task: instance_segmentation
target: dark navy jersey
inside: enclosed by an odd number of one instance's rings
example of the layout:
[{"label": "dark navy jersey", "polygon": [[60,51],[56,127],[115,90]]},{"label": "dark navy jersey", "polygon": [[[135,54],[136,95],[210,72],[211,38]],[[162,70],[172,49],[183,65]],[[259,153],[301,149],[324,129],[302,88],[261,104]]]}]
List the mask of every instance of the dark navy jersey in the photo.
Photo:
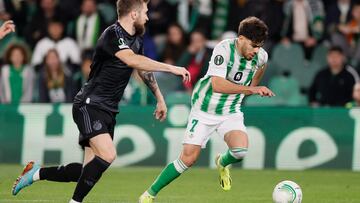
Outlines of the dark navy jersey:
[{"label": "dark navy jersey", "polygon": [[132,36],[125,31],[118,22],[116,22],[104,31],[98,40],[96,46],[90,73],[88,81],[84,85],[75,97],[74,103],[79,104],[87,104],[97,106],[100,108],[113,112],[118,112],[118,105],[131,76],[133,69],[115,56],[118,51],[125,49],[130,49],[137,54],[143,54],[143,37],[135,35]]}]

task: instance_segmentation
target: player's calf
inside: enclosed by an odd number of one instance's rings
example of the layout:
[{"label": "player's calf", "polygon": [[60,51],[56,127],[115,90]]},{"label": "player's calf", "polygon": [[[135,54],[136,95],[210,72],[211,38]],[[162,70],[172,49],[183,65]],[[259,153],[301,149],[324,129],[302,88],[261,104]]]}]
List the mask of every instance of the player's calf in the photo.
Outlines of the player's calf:
[{"label": "player's calf", "polygon": [[12,192],[14,196],[23,188],[30,185],[34,182],[41,180],[45,180],[59,182],[77,182],[80,176],[82,168],[82,164],[78,163],[71,163],[67,165],[63,165],[50,167],[40,167],[40,165],[35,163],[32,161],[25,166],[23,171],[21,175],[17,179],[14,184]]},{"label": "player's calf", "polygon": [[93,187],[98,181],[107,168],[112,164],[108,162],[97,156],[95,156],[94,159],[84,166],[81,175],[79,179],[75,190],[71,201],[74,202],[82,202],[85,197]]},{"label": "player's calf", "polygon": [[45,167],[40,169],[39,172],[39,180],[45,180],[59,182],[77,182],[81,174],[82,168],[82,164],[80,163],[69,163],[71,164],[57,166],[53,167]]}]

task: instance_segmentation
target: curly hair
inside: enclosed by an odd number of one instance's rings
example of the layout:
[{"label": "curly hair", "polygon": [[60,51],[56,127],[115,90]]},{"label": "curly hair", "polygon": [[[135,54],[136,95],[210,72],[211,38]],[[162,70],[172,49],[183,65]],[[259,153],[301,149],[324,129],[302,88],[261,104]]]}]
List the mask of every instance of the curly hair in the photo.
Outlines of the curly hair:
[{"label": "curly hair", "polygon": [[11,64],[11,54],[12,54],[14,50],[19,49],[22,54],[24,58],[23,59],[22,64],[28,64],[29,62],[29,54],[28,49],[25,45],[19,44],[11,44],[6,50],[4,56],[4,62],[8,64]]},{"label": "curly hair", "polygon": [[257,44],[261,44],[262,43],[266,40],[268,33],[268,28],[266,24],[261,20],[257,18],[252,16],[253,17],[248,17],[241,21],[238,30],[238,36],[242,35],[243,36],[255,43]]}]

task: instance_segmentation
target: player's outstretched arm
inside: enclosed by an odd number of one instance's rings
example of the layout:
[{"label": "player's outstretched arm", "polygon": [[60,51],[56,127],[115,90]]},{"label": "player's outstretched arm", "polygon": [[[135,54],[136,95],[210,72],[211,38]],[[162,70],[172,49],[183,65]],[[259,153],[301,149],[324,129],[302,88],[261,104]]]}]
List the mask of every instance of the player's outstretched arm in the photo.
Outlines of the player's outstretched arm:
[{"label": "player's outstretched arm", "polygon": [[157,105],[154,114],[155,118],[161,121],[163,121],[166,119],[167,115],[167,109],[165,101],[158,85],[155,77],[153,73],[154,72],[142,71],[139,70],[138,73],[139,75],[152,92],[154,96],[155,96],[157,100]]},{"label": "player's outstretched arm", "polygon": [[240,85],[231,82],[227,80],[224,78],[216,76],[212,76],[212,79],[211,77],[213,91],[217,93],[230,94],[246,94],[244,95],[258,94],[261,96],[267,96],[271,97],[276,95],[271,91],[271,90],[264,86],[255,86],[257,87]]},{"label": "player's outstretched arm", "polygon": [[190,75],[189,73],[185,68],[171,65],[155,61],[151,59],[141,55],[136,54],[130,49],[125,49],[118,51],[115,55],[121,60],[129,66],[136,69],[145,71],[149,71],[153,72],[155,71],[168,72],[172,73],[176,75],[182,76],[184,82],[188,82],[192,79],[190,79]]},{"label": "player's outstretched arm", "polygon": [[9,21],[6,21],[1,25],[0,30],[0,39],[4,38],[6,35],[12,32],[15,32],[15,26],[12,20],[7,20]]}]

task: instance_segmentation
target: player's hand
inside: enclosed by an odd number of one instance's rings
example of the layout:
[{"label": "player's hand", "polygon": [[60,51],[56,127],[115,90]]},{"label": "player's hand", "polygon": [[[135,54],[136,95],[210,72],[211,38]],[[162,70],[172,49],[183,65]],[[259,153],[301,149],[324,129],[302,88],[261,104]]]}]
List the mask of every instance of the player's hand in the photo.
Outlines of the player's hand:
[{"label": "player's hand", "polygon": [[172,73],[176,75],[182,76],[183,80],[183,82],[190,82],[191,80],[190,74],[186,69],[182,67],[178,67],[174,66],[171,70],[171,74]]},{"label": "player's hand", "polygon": [[167,116],[167,109],[166,105],[164,101],[160,101],[159,103],[158,101],[156,108],[154,112],[154,116],[157,120],[161,121],[161,122],[165,120]]},{"label": "player's hand", "polygon": [[15,32],[15,26],[12,20],[7,20],[9,21],[6,21],[1,25],[0,30],[0,39],[1,39],[11,32]]},{"label": "player's hand", "polygon": [[258,86],[254,87],[251,87],[250,90],[251,94],[259,94],[261,96],[266,96],[271,97],[276,95],[271,91],[271,90],[264,86]]}]

